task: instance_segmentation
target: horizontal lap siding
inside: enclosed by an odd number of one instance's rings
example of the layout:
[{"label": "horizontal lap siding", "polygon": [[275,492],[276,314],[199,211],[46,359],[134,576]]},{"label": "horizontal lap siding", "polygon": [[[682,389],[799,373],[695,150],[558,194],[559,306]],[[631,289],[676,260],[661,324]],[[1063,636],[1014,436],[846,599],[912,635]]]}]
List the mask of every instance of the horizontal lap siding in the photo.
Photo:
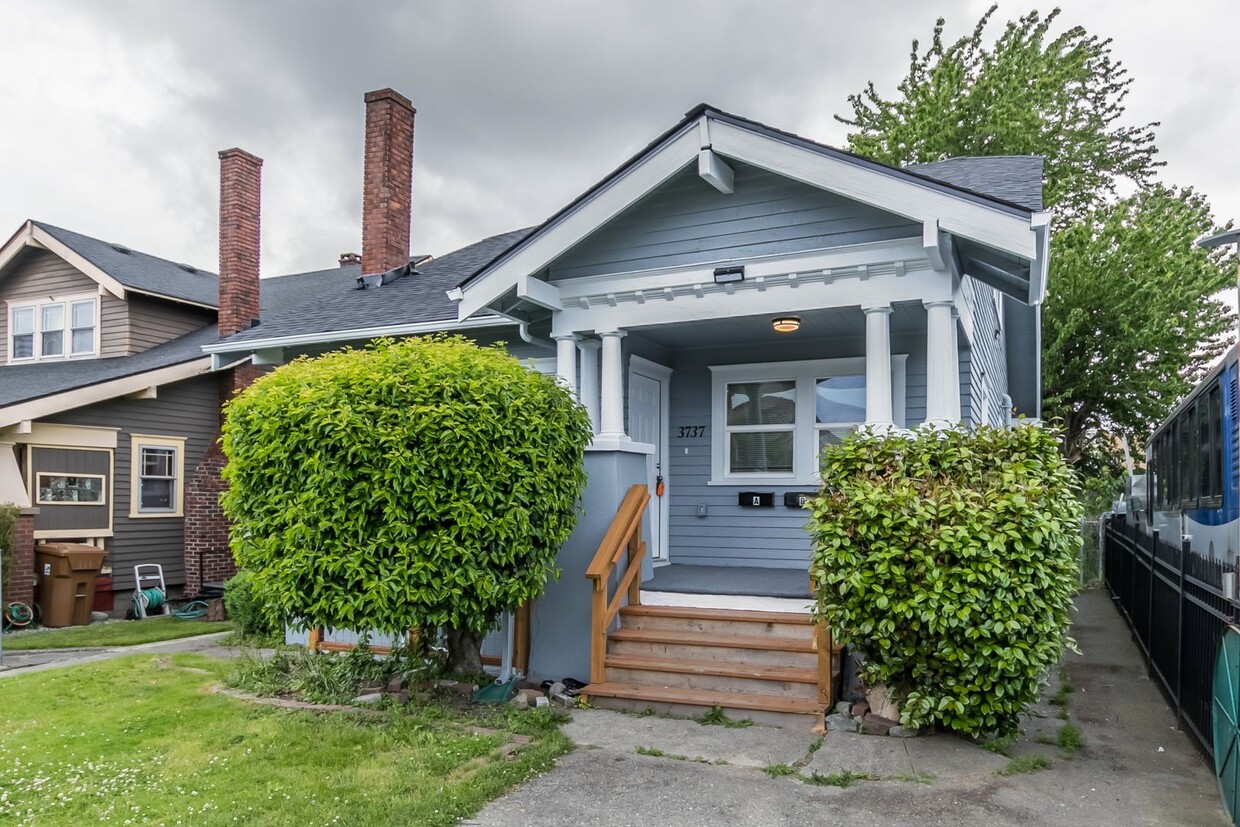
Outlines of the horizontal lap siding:
[{"label": "horizontal lap siding", "polygon": [[[53,253],[39,250],[26,250],[0,284],[0,302],[43,300],[77,294],[99,295],[97,283]],[[105,357],[128,355],[128,314],[126,302],[104,294],[101,299],[101,355]],[[0,362],[7,361],[9,312],[7,304],[0,304]]]},{"label": "horizontal lap siding", "polygon": [[184,582],[184,521],[182,517],[130,518],[131,434],[186,436],[185,478],[179,482],[184,486],[216,432],[218,421],[217,385],[214,376],[205,376],[158,388],[157,400],[114,400],[48,417],[47,422],[121,428],[116,449],[113,492],[114,536],[105,543],[108,553],[108,563],[114,567],[116,590],[133,588],[132,566],[141,563],[162,564],[169,586],[181,586]]},{"label": "horizontal lap siding", "polygon": [[136,295],[130,298],[129,304],[130,322],[130,346],[133,352],[140,352],[170,341],[214,322],[215,312],[155,299],[144,298]]},{"label": "horizontal lap siding", "polygon": [[677,175],[669,183],[642,200],[551,265],[550,276],[553,280],[651,269],[826,248],[920,235],[920,227],[899,217],[757,168],[735,163],[735,193],[725,196],[698,177],[695,166]]},{"label": "horizontal lap siding", "polygon": [[[804,511],[783,507],[782,494],[787,491],[810,491],[813,487],[754,483],[734,485],[708,485],[711,475],[711,430],[716,426],[711,417],[711,365],[836,358],[864,355],[864,341],[855,338],[809,344],[794,342],[773,346],[697,349],[676,354],[671,382],[668,472],[668,503],[670,518],[670,558],[673,563],[686,564],[802,568],[809,564],[810,544]],[[906,423],[915,424],[925,419],[925,368],[924,335],[893,336],[893,352],[909,354],[906,363]],[[774,508],[743,508],[737,505],[737,493],[749,489],[776,492]],[[706,425],[706,434],[696,438],[678,438],[679,426]],[[696,517],[698,504],[706,504],[708,517]]]}]

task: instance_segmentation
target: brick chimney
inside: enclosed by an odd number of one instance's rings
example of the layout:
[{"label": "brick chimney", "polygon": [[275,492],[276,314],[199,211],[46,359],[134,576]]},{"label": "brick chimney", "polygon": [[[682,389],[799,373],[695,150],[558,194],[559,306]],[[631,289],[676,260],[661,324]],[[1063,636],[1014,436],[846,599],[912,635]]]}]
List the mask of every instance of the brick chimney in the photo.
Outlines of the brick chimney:
[{"label": "brick chimney", "polygon": [[219,335],[225,337],[254,326],[259,318],[260,226],[260,196],[262,159],[240,149],[232,148],[220,152],[219,295]]},{"label": "brick chimney", "polygon": [[414,119],[416,112],[408,99],[391,89],[382,89],[365,94],[366,118],[361,265],[363,275],[376,275],[406,264],[410,257],[411,190]]}]

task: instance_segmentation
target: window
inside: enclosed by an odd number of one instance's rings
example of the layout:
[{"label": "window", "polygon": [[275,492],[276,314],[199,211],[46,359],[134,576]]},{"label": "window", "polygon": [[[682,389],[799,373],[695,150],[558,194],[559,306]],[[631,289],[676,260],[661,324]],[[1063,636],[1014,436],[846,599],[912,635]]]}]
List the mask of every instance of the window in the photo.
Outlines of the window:
[{"label": "window", "polygon": [[[711,484],[743,485],[756,483],[809,485],[816,483],[821,448],[839,441],[865,421],[865,358],[841,359],[711,367],[713,403]],[[897,424],[903,425],[904,411],[905,355],[892,357],[892,403]]]},{"label": "window", "polygon": [[130,517],[158,517],[181,516],[183,512],[184,438],[156,436],[132,435],[131,500]]},{"label": "window", "polygon": [[105,477],[101,475],[52,473],[40,472],[36,475],[37,497],[37,505],[105,505],[104,485]]},{"label": "window", "polygon": [[1197,450],[1195,444],[1196,409],[1194,405],[1185,410],[1175,421],[1175,426],[1179,435],[1179,452],[1178,457],[1180,462],[1179,475],[1180,482],[1179,491],[1181,507],[1195,507],[1197,498],[1196,493],[1196,484],[1198,480],[1196,473]]},{"label": "window", "polygon": [[10,319],[9,361],[30,360],[56,360],[68,357],[94,356],[97,352],[98,298],[90,297],[10,306]]},{"label": "window", "polygon": [[[1202,443],[1203,447],[1202,498],[1212,500],[1212,505],[1220,503],[1223,493],[1223,476],[1222,472],[1223,446],[1222,397],[1220,386],[1215,385],[1206,393],[1204,402]],[[1206,437],[1207,431],[1209,435],[1208,441]]]}]

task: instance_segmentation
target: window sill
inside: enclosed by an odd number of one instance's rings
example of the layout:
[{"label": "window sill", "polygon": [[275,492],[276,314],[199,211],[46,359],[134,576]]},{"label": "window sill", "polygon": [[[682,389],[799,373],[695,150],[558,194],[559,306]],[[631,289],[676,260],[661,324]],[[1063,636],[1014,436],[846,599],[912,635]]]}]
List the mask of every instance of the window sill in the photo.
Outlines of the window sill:
[{"label": "window sill", "polygon": [[181,518],[185,515],[181,511],[157,512],[139,512],[131,511],[129,515],[129,519],[149,519],[172,518]]},{"label": "window sill", "polygon": [[807,479],[792,477],[758,477],[752,478],[738,477],[725,477],[720,479],[711,478],[706,482],[706,486],[743,488],[748,487],[767,487],[771,486],[784,487],[818,487],[822,482],[816,478]]}]

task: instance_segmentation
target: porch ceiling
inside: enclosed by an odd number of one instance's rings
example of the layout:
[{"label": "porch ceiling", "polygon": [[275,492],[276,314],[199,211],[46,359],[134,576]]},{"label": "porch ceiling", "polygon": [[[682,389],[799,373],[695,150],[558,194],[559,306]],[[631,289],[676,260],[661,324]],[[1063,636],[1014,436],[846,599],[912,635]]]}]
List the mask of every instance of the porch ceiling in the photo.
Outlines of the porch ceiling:
[{"label": "porch ceiling", "polygon": [[[680,349],[727,344],[793,343],[819,339],[852,337],[865,338],[865,318],[859,306],[806,311],[789,311],[786,315],[797,315],[801,320],[800,330],[789,334],[775,332],[772,327],[773,315],[767,314],[735,318],[704,320],[667,325],[629,328],[630,334],[636,334],[656,344],[673,349]],[[926,323],[925,309],[918,303],[895,303],[891,317],[891,335],[924,334]]]}]

